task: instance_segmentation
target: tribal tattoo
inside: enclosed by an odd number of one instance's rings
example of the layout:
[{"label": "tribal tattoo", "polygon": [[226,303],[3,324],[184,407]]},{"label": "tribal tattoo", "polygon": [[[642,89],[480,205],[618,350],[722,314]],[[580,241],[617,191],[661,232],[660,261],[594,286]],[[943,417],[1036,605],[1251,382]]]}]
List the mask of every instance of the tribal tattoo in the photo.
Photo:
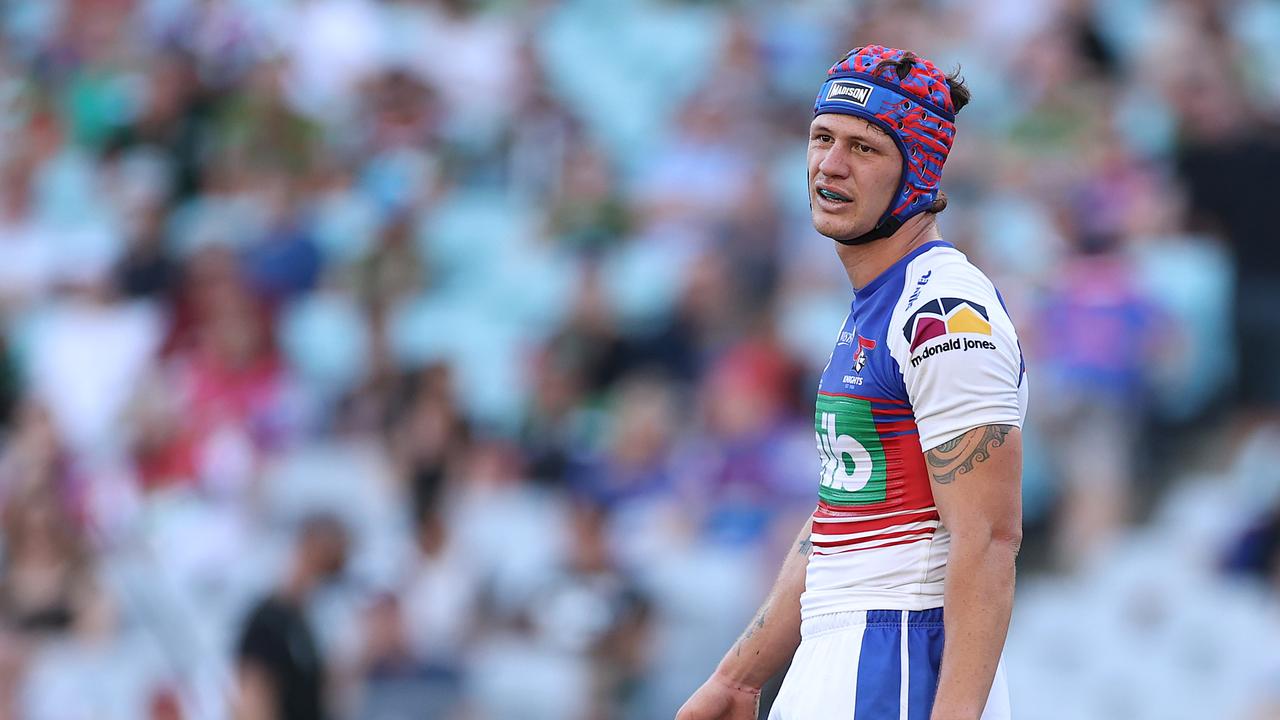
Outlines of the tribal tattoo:
[{"label": "tribal tattoo", "polygon": [[940,445],[927,452],[925,457],[935,481],[941,484],[949,484],[959,475],[967,474],[972,471],[975,464],[984,461],[990,457],[991,449],[1003,445],[1006,437],[1013,427],[1008,425],[989,425],[973,430]]}]

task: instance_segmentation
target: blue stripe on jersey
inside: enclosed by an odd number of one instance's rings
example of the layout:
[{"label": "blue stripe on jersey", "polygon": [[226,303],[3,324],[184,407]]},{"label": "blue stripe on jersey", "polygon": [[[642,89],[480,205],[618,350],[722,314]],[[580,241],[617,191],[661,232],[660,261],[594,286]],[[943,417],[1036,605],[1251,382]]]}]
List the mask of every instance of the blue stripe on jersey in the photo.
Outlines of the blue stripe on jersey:
[{"label": "blue stripe on jersey", "polygon": [[[1019,339],[1018,345],[1020,360],[1018,387],[1021,387],[1023,380],[1025,379],[1026,371],[1025,357],[1022,351]],[[999,302],[1006,315],[1009,315],[1007,306],[1003,297],[998,288],[995,291]],[[1009,316],[1010,321],[1012,324],[1012,317]]]},{"label": "blue stripe on jersey", "polygon": [[855,720],[888,718],[895,720],[900,717],[901,687],[901,648],[902,612],[895,610],[869,610],[866,614],[866,624],[863,636],[857,671],[854,716]]},{"label": "blue stripe on jersey", "polygon": [[886,433],[881,432],[879,435],[881,439],[887,439],[907,435],[918,435],[918,429],[912,429],[910,430],[905,430]]},{"label": "blue stripe on jersey", "polygon": [[943,608],[908,613],[907,631],[908,667],[908,720],[929,720],[937,689],[944,642]]}]

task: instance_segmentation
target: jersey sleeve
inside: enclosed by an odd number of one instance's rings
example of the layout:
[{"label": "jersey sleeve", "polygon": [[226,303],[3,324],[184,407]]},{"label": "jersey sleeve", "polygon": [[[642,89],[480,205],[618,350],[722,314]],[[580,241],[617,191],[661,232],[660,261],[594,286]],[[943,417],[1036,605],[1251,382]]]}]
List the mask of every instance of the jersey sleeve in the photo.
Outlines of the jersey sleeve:
[{"label": "jersey sleeve", "polygon": [[1021,426],[1025,399],[1024,369],[1016,332],[992,284],[980,271],[963,261],[932,268],[933,279],[913,301],[900,303],[889,328],[890,351],[898,364],[916,420],[921,446],[926,451],[982,425],[999,424]]}]

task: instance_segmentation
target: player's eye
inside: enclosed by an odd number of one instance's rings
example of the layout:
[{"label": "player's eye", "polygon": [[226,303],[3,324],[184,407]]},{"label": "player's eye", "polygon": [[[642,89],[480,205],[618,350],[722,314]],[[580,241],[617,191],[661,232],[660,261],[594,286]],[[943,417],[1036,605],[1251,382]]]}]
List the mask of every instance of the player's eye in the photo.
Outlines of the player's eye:
[{"label": "player's eye", "polygon": [[826,134],[819,133],[814,135],[813,139],[818,142],[825,144],[829,144],[835,140],[831,136]]},{"label": "player's eye", "polygon": [[868,154],[874,152],[875,148],[864,143],[859,142],[854,144],[854,149],[863,154]]}]

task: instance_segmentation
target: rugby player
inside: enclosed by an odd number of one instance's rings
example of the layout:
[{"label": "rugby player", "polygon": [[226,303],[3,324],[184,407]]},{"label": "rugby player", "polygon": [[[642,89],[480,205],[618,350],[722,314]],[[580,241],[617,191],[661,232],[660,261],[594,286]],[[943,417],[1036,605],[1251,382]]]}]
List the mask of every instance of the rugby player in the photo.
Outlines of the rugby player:
[{"label": "rugby player", "polygon": [[970,99],[963,81],[910,52],[873,45],[855,49],[830,68],[815,103],[808,144],[808,180],[813,224],[832,241],[854,289],[851,307],[818,387],[814,425],[822,468],[816,510],[808,518],[757,616],[706,681],[683,705],[676,720],[751,720],[756,718],[761,685],[792,661],[769,717],[774,720],[1002,720],[1011,716],[1001,657],[1013,601],[1015,562],[1021,537],[1021,430],[1027,399],[1025,368],[1015,331],[996,288],[964,255],[942,239],[934,218],[947,204],[938,182],[954,137],[954,116]]}]

